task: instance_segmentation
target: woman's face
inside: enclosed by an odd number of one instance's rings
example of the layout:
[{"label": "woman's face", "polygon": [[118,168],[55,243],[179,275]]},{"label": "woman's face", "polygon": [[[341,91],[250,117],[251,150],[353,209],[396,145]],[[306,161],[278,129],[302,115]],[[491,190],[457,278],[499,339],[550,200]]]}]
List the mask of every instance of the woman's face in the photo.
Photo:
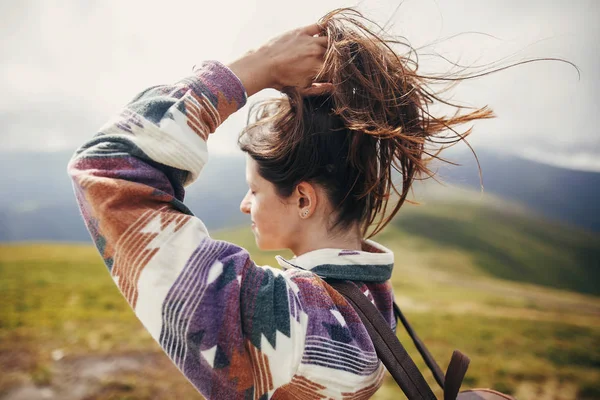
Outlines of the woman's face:
[{"label": "woman's face", "polygon": [[293,207],[293,203],[286,204],[276,195],[274,185],[260,176],[257,169],[257,163],[246,152],[246,179],[249,189],[240,205],[240,210],[244,213],[249,214],[253,222],[251,230],[254,234],[257,245],[261,250],[276,250],[289,248],[294,237],[293,233],[298,223],[298,214],[297,207]]}]

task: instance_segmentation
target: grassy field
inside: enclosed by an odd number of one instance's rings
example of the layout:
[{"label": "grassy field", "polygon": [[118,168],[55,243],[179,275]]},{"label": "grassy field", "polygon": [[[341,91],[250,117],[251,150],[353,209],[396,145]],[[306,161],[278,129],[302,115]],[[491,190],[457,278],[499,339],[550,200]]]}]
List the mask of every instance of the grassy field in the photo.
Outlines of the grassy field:
[{"label": "grassy field", "polygon": [[[452,225],[457,228],[451,232],[442,218],[414,218],[409,212],[375,238],[395,252],[394,286],[398,303],[444,369],[454,348],[459,349],[471,357],[471,365],[463,387],[491,387],[513,394],[520,399],[600,399],[600,297],[555,288],[560,286],[598,294],[597,270],[593,271],[593,259],[586,264],[586,255],[597,256],[596,237],[585,233],[559,239],[560,230],[545,229],[538,232],[525,222],[480,212],[475,218],[459,211],[452,218],[475,221],[475,227]],[[115,286],[95,249],[86,245],[46,244],[3,244],[0,251],[0,400],[49,398],[64,399],[197,399],[201,398],[170,362],[139,322]],[[248,248],[257,263],[275,265],[274,254],[291,257],[289,252],[260,252],[249,229],[213,232],[212,237],[228,240]],[[401,393],[389,376],[374,399],[401,399]],[[420,366],[425,367],[405,334],[399,329],[401,339]],[[582,275],[563,283],[569,270]],[[547,286],[532,285],[533,276]],[[516,224],[512,233],[505,227],[509,224]],[[423,368],[427,378],[433,384],[432,376]]]}]

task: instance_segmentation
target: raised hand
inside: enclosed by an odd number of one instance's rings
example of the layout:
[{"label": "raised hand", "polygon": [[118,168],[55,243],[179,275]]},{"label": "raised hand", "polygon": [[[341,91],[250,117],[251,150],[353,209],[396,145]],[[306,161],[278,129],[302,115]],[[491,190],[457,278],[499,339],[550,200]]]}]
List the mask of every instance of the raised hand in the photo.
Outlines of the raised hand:
[{"label": "raised hand", "polygon": [[327,92],[331,88],[329,84],[313,84],[315,79],[322,67],[328,41],[327,36],[317,36],[322,30],[318,24],[314,24],[289,31],[271,40],[257,50],[248,53],[240,59],[229,65],[230,69],[238,76],[244,85],[249,96],[265,88],[274,88],[281,91],[284,87],[293,86],[302,88],[307,95]]}]

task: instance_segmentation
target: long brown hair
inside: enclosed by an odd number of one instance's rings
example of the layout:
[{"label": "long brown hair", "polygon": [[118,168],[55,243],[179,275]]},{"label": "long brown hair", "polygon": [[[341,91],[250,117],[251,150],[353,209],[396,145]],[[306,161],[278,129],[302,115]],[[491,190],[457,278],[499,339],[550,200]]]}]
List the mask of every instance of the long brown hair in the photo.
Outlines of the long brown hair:
[{"label": "long brown hair", "polygon": [[[487,107],[471,108],[451,103],[441,98],[441,93],[462,80],[482,74],[438,76],[419,75],[416,52],[408,43],[386,36],[383,29],[353,8],[341,8],[328,13],[319,21],[328,40],[324,66],[316,77],[317,81],[333,83],[334,91],[326,95],[304,96],[295,88],[284,88],[284,96],[255,104],[251,107],[247,125],[238,137],[238,145],[257,162],[259,175],[273,184],[279,197],[288,198],[301,181],[322,185],[337,216],[329,231],[344,230],[359,222],[363,238],[371,238],[381,231],[397,213],[406,200],[408,193],[414,180],[435,176],[427,165],[434,159],[452,163],[439,157],[440,152],[462,140],[472,149],[481,173],[476,154],[465,139],[471,132],[472,127],[460,133],[455,126],[481,119],[494,118],[493,112]],[[455,112],[449,116],[435,116],[428,110],[433,103],[442,103],[454,108]],[[392,167],[402,175],[401,191],[397,189],[392,179]],[[448,88],[434,92],[430,87],[433,82],[448,82]],[[379,214],[381,219],[373,232],[367,237],[367,231]],[[391,48],[394,44],[404,47],[407,51],[401,56]],[[396,202],[391,213],[384,219],[390,198]],[[381,28],[376,35],[363,21]]]}]

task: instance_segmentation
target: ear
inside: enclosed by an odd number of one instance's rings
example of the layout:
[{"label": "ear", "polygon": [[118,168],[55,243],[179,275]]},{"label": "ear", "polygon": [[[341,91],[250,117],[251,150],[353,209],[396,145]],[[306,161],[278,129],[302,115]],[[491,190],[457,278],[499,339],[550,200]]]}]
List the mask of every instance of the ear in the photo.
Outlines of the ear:
[{"label": "ear", "polygon": [[296,197],[296,205],[298,208],[298,213],[308,208],[309,210],[309,215],[314,213],[317,207],[318,197],[317,192],[315,186],[307,182],[300,182],[296,187],[295,193]]}]

